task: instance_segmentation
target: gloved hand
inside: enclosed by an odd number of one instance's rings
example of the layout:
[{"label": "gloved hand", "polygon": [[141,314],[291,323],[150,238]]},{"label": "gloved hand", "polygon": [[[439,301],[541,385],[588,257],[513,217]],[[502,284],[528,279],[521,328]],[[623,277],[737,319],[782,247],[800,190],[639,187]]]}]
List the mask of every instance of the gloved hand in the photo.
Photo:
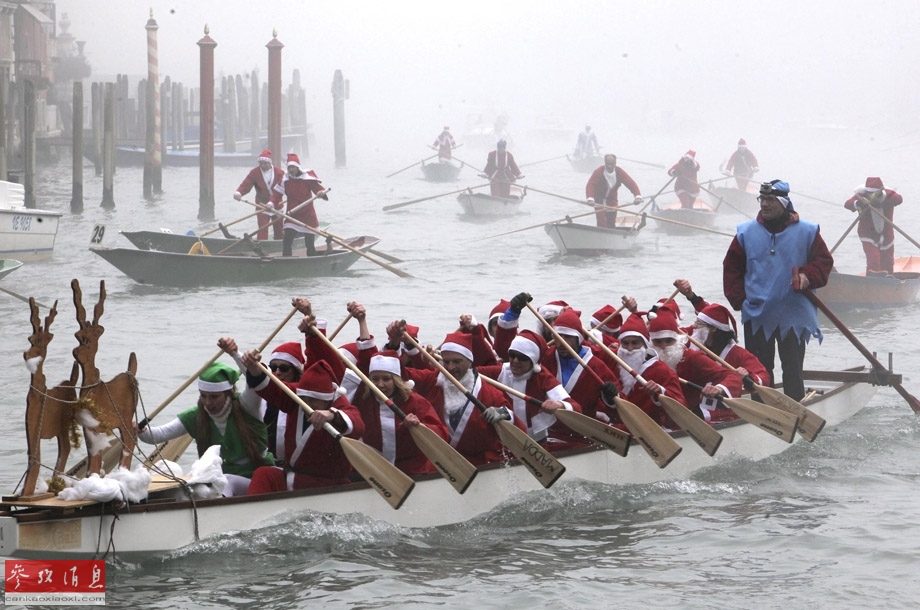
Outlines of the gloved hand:
[{"label": "gloved hand", "polygon": [[639,195],[636,195],[634,199],[634,204],[641,204],[643,201],[643,197]]},{"label": "gloved hand", "polygon": [[503,420],[510,420],[511,418],[509,414],[505,408],[488,407],[482,412],[482,417],[485,422],[489,424],[493,424]]},{"label": "gloved hand", "polygon": [[618,389],[614,382],[608,381],[603,384],[601,391],[602,401],[608,406],[615,407],[616,403],[615,399],[619,394]]},{"label": "gloved hand", "polygon": [[235,192],[233,195],[233,197],[236,201],[240,201],[242,197],[242,196],[239,192]]},{"label": "gloved hand", "polygon": [[588,197],[586,201],[589,204],[593,204],[595,203],[595,199],[592,197]]},{"label": "gloved hand", "polygon": [[520,314],[526,306],[532,299],[531,294],[523,292],[516,295],[511,299],[510,303],[510,307],[515,313]]}]

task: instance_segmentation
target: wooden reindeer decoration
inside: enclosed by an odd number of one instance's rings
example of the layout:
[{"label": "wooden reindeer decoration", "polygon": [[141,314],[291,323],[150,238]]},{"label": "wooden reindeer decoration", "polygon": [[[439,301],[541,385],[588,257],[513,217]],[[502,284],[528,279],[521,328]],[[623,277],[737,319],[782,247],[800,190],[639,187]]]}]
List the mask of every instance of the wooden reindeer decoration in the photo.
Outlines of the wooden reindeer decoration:
[{"label": "wooden reindeer decoration", "polygon": [[78,282],[75,278],[71,283],[79,328],[75,335],[79,345],[73,350],[73,354],[82,371],[83,378],[79,398],[82,409],[77,415],[83,425],[89,457],[87,473],[100,473],[102,466],[102,452],[108,445],[106,437],[117,428],[122,446],[121,466],[129,468],[136,443],[136,435],[132,422],[134,418],[139,396],[135,375],[137,368],[136,354],[132,352],[129,357],[128,370],[117,375],[109,382],[102,382],[95,361],[99,339],[105,328],[98,323],[103,313],[103,305],[106,295],[104,281],[100,281],[100,297],[94,309],[94,317],[91,323],[86,320],[86,312],[82,304],[82,292]]},{"label": "wooden reindeer decoration", "polygon": [[37,499],[54,495],[50,493],[35,495],[35,489],[41,465],[41,439],[57,439],[58,453],[53,476],[57,477],[64,469],[72,446],[79,447],[78,427],[74,414],[77,399],[76,384],[79,372],[78,365],[74,363],[69,381],[65,381],[55,388],[47,389],[43,366],[47,353],[47,349],[54,335],[50,331],[50,327],[57,314],[57,301],[52,307],[42,327],[37,304],[33,298],[29,298],[33,332],[29,339],[30,347],[23,355],[32,373],[27,399],[25,424],[27,441],[28,465],[21,499]]}]

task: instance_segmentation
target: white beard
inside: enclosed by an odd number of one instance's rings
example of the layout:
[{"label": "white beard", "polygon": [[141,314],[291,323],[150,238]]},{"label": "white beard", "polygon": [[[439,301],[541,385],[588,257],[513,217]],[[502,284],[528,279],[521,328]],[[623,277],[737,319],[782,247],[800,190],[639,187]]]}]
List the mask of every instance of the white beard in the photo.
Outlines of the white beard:
[{"label": "white beard", "polygon": [[[702,326],[693,328],[692,337],[701,344],[705,345],[710,333],[710,326]],[[695,344],[691,344],[691,349],[699,349]]]},{"label": "white beard", "polygon": [[222,424],[226,423],[229,417],[231,409],[232,403],[232,399],[228,396],[223,407],[217,414],[213,414],[209,411],[206,410],[211,418],[218,424]]},{"label": "white beard", "polygon": [[[443,376],[439,374],[437,382],[442,388],[444,399],[445,416],[449,416],[466,407],[468,403],[468,399],[466,395]],[[474,384],[474,377],[472,368],[470,368],[462,379],[457,380],[469,391],[472,391]]]},{"label": "white beard", "polygon": [[659,359],[667,364],[672,370],[676,370],[677,365],[683,359],[685,347],[682,343],[677,343],[666,348],[656,349],[659,355]]},{"label": "white beard", "polygon": [[[647,355],[646,348],[640,348],[633,350],[627,350],[622,347],[618,348],[618,355],[633,371],[639,371],[644,363]],[[629,394],[632,390],[637,380],[623,367],[619,367],[619,375],[622,386],[623,394]]]}]

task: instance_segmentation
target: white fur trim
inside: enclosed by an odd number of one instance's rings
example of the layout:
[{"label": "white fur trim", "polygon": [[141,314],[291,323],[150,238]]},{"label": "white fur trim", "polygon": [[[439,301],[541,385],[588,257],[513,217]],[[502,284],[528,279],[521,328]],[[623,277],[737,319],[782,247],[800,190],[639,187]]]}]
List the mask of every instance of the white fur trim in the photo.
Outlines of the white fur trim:
[{"label": "white fur trim", "polygon": [[229,381],[209,382],[198,379],[198,388],[200,391],[211,392],[218,392],[230,390],[234,387]]},{"label": "white fur trim", "polygon": [[401,374],[401,367],[399,359],[391,356],[384,356],[377,354],[370,359],[369,372],[380,371],[388,372],[395,375],[400,376]]},{"label": "white fur trim", "polygon": [[730,332],[734,332],[734,329],[728,324],[723,323],[716,320],[707,315],[702,313],[698,313],[697,318],[701,321],[709,325],[717,328],[724,331]]},{"label": "white fur trim", "polygon": [[538,345],[534,342],[518,334],[512,341],[509,350],[513,350],[521,353],[527,356],[533,363],[535,368],[539,365],[540,357],[540,350]]},{"label": "white fur trim", "polygon": [[448,351],[458,353],[466,358],[471,361],[474,359],[472,351],[464,346],[457,343],[451,342],[444,342],[440,348],[441,352]]}]

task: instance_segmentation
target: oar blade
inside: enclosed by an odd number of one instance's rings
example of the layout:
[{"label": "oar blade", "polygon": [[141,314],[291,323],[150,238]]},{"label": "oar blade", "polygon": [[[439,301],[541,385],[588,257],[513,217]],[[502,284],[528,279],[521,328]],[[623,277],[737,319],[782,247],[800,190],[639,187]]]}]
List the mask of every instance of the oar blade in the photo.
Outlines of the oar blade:
[{"label": "oar blade", "polygon": [[648,454],[660,468],[665,468],[681,452],[682,448],[677,442],[644,412],[636,405],[624,399],[616,397],[617,411],[621,419],[635,439],[643,446]]},{"label": "oar blade", "polygon": [[623,457],[627,455],[631,440],[631,436],[625,432],[579,412],[559,409],[553,412],[557,419],[570,429],[584,436],[590,440],[606,448]]},{"label": "oar blade", "polygon": [[826,420],[779,390],[760,385],[755,385],[755,389],[762,400],[767,404],[775,408],[791,413],[799,418],[798,432],[803,438],[812,443],[826,424]]},{"label": "oar blade", "polygon": [[478,472],[475,466],[464,457],[453,447],[424,424],[408,428],[415,443],[441,474],[455,489],[458,493],[463,494],[472,482]]},{"label": "oar blade", "polygon": [[[177,462],[183,455],[194,439],[189,434],[185,434],[179,437],[160,444],[154,452],[150,455],[145,463],[146,468],[150,468],[156,461],[163,460]],[[111,471],[106,467],[107,472]],[[105,469],[105,462],[103,462],[104,466]]]},{"label": "oar blade", "polygon": [[545,488],[550,488],[565,471],[565,466],[560,462],[548,451],[524,432],[505,419],[495,424],[497,431],[502,442],[515,457],[541,484]]},{"label": "oar blade", "polygon": [[679,426],[686,431],[709,456],[713,456],[718,449],[723,439],[722,435],[703,420],[698,417],[678,401],[665,395],[660,395],[658,399],[663,408],[670,418]]},{"label": "oar blade", "polygon": [[356,440],[341,436],[339,440],[346,457],[358,473],[395,509],[399,509],[414,488],[415,482],[408,476],[384,458],[372,448]]},{"label": "oar blade", "polygon": [[752,400],[740,398],[722,398],[723,402],[731,408],[738,416],[768,433],[788,443],[792,443],[799,423],[798,417],[793,414]]}]

